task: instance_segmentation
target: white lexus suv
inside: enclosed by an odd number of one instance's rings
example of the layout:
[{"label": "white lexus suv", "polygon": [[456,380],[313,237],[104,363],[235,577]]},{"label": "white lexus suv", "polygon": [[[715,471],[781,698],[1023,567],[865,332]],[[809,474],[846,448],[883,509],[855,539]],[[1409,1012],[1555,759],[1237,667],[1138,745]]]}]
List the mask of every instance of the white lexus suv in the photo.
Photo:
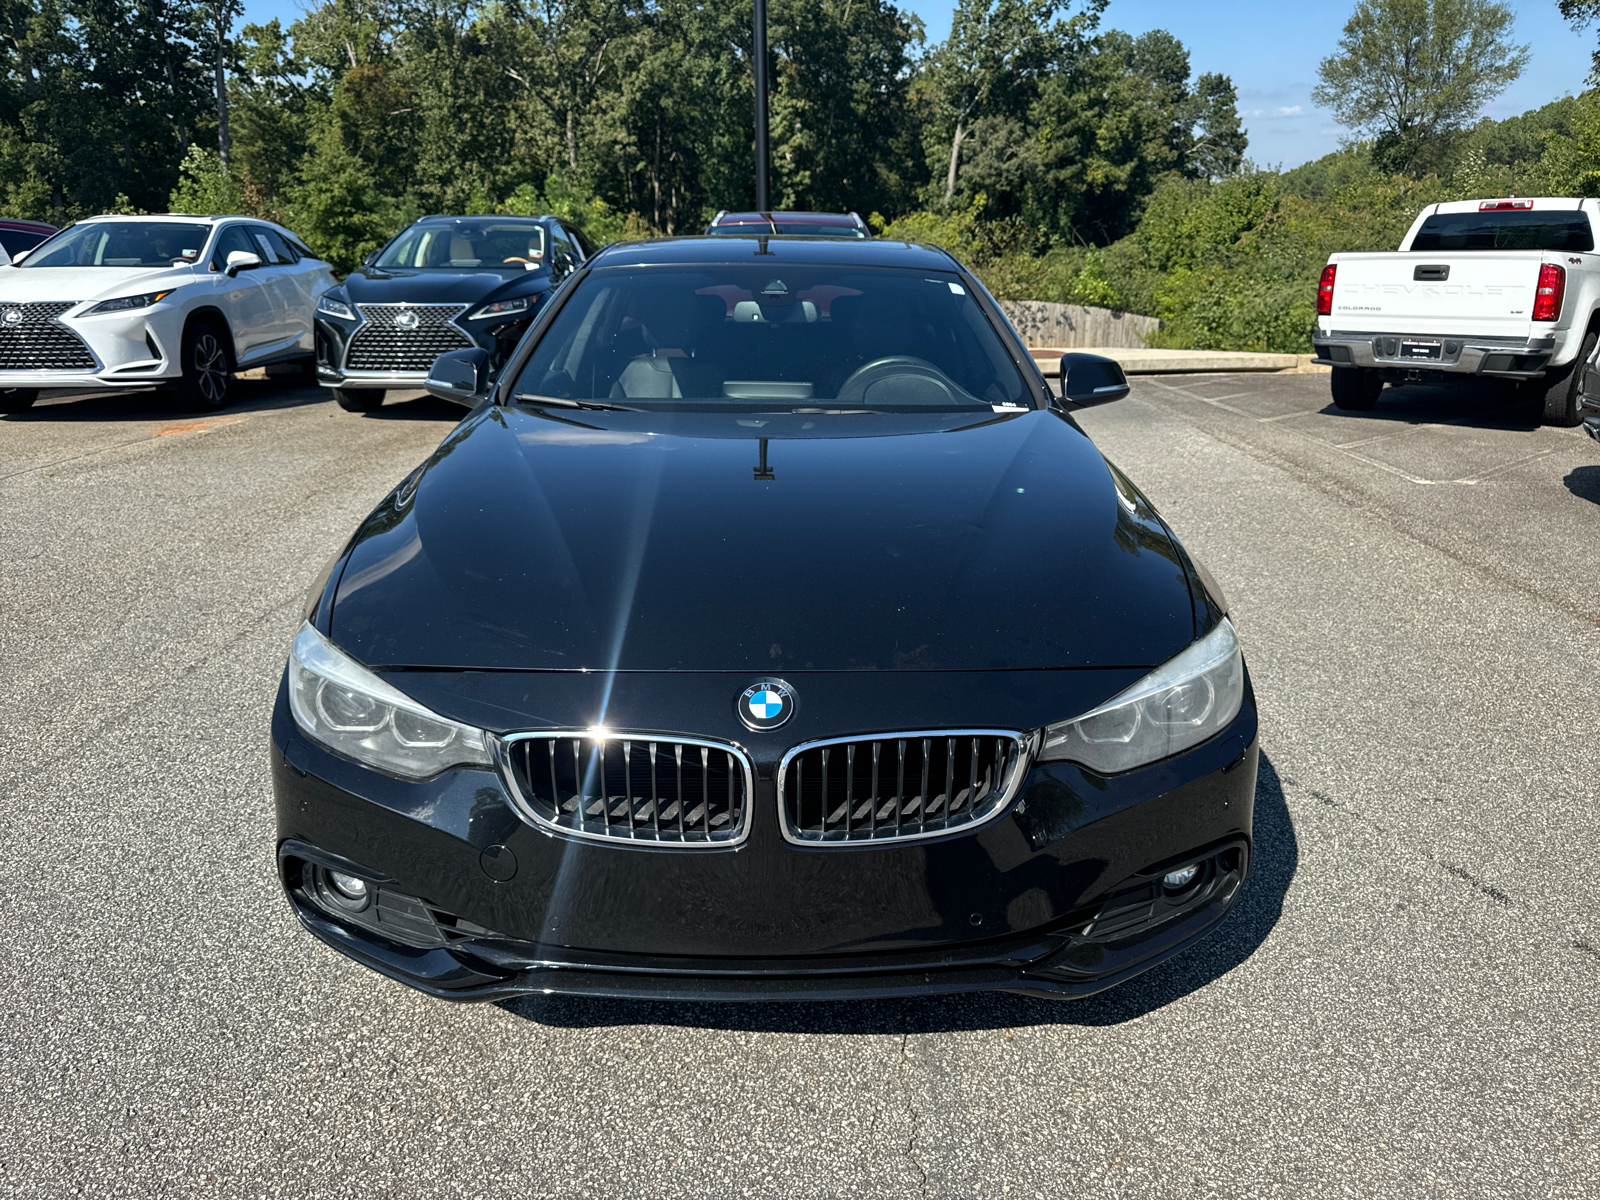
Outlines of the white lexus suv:
[{"label": "white lexus suv", "polygon": [[76,223],[0,268],[0,412],[20,412],[33,404],[41,389],[129,389],[166,383],[188,407],[205,410],[225,405],[233,371],[282,362],[313,363],[313,313],[322,293],[334,283],[333,271],[288,230],[269,222],[241,216],[103,216]]}]

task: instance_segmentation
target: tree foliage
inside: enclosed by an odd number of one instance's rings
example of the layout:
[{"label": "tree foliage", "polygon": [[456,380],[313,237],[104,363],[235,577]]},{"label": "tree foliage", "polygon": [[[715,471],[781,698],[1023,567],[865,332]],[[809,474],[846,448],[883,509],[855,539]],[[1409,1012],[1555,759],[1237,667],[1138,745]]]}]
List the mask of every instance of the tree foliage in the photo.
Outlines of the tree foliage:
[{"label": "tree foliage", "polygon": [[1378,159],[1389,170],[1411,171],[1448,135],[1462,128],[1479,110],[1518,77],[1528,61],[1528,47],[1509,41],[1514,15],[1509,6],[1496,0],[1360,0],[1344,28],[1337,53],[1322,60],[1313,100],[1332,111],[1340,123],[1375,140]]}]

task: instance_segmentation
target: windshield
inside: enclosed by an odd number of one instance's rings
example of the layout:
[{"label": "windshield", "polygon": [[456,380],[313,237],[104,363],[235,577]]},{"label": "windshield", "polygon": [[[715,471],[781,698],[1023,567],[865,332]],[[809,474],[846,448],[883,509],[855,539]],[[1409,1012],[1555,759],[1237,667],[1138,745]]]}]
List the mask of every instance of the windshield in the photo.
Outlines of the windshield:
[{"label": "windshield", "polygon": [[1411,251],[1532,250],[1590,252],[1595,247],[1588,217],[1580,210],[1531,211],[1513,211],[1436,214],[1426,220],[1413,241]]},{"label": "windshield", "polygon": [[22,268],[99,266],[104,267],[162,267],[191,264],[197,261],[211,233],[211,226],[199,223],[179,222],[86,222],[60,232],[18,264]]},{"label": "windshield", "polygon": [[771,411],[988,411],[1003,405],[1031,406],[1031,395],[1001,336],[955,273],[787,264],[596,270],[569,299],[517,379],[513,398],[601,404],[640,409]]},{"label": "windshield", "polygon": [[729,235],[760,236],[774,234],[784,235],[837,237],[862,240],[868,236],[865,230],[852,226],[837,224],[814,224],[781,220],[768,223],[746,223],[715,225],[708,232],[713,235]]},{"label": "windshield", "polygon": [[378,267],[417,269],[464,269],[521,265],[525,268],[543,264],[546,251],[544,227],[535,223],[482,220],[453,220],[420,223],[405,230],[382,251],[376,263]]}]

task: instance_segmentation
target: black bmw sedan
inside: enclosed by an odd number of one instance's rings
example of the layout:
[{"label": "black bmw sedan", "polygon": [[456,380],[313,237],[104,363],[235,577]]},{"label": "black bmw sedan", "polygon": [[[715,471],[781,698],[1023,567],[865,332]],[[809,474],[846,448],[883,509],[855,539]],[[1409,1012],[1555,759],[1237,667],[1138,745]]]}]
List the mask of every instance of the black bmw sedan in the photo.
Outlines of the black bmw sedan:
[{"label": "black bmw sedan", "polygon": [[544,297],[578,268],[592,250],[579,232],[554,217],[466,217],[428,216],[414,222],[319,300],[316,312],[316,358],[318,379],[348,411],[370,412],[382,405],[387,388],[420,388],[435,356],[473,346],[487,350],[493,367],[502,364],[528,326]]},{"label": "black bmw sedan", "polygon": [[[859,997],[993,988],[1063,998],[1097,992],[1205,937],[1233,905],[1250,865],[1258,711],[1223,595],[1139,490],[1095,449],[981,285],[942,250],[898,242],[710,237],[626,244],[604,249],[556,294],[492,384],[481,350],[440,359],[430,386],[476,406],[443,443],[376,508],[313,587],[276,702],[271,732],[281,885],[306,929],[359,962],[440,998],[485,999],[532,992],[715,999]],[[1095,375],[1088,396],[1125,392]]]}]

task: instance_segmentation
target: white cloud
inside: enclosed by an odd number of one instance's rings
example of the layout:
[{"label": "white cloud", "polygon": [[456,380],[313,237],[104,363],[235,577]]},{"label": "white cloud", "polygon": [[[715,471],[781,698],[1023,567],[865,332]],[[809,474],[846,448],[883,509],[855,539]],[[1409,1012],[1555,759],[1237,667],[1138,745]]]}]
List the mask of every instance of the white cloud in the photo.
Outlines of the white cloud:
[{"label": "white cloud", "polygon": [[1299,105],[1283,106],[1277,109],[1276,115],[1280,117],[1297,117],[1303,115],[1303,108]]}]

